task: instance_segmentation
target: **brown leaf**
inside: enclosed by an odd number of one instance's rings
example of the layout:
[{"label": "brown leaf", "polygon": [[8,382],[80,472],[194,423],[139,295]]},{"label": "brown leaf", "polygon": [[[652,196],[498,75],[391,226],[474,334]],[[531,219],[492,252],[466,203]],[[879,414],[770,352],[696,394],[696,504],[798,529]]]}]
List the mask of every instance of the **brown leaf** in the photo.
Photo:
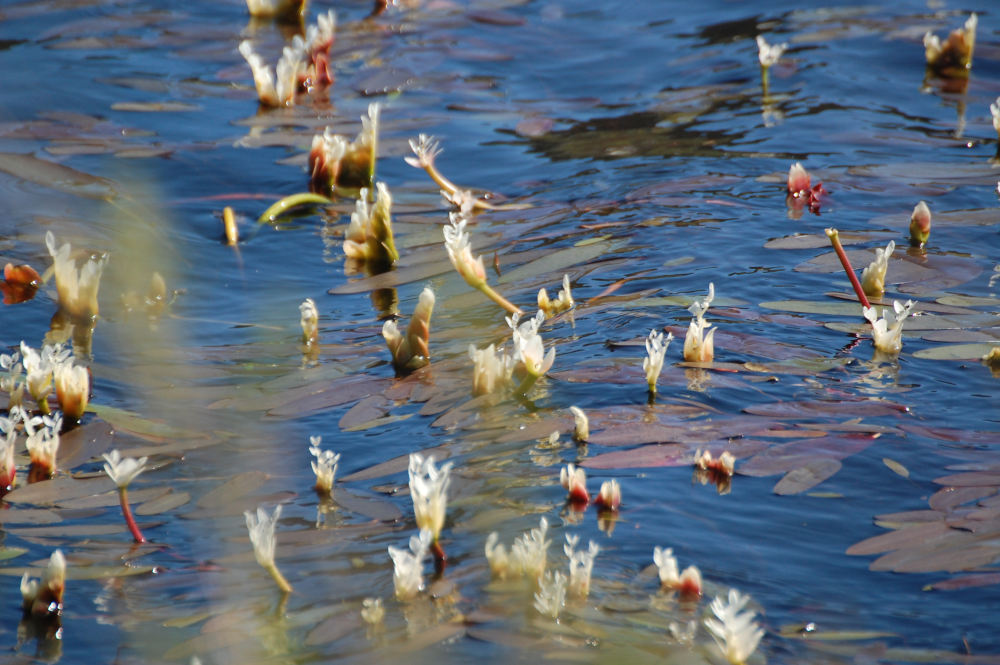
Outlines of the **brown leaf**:
[{"label": "brown leaf", "polygon": [[837,473],[842,467],[841,462],[831,459],[817,459],[807,463],[803,466],[788,472],[773,488],[774,493],[780,495],[789,495],[801,493],[817,485]]}]

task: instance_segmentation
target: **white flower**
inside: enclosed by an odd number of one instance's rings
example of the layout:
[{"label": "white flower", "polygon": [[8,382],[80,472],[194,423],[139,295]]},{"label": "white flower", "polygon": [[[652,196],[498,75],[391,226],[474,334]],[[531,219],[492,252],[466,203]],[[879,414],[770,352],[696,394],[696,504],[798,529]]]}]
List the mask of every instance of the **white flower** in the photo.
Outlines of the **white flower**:
[{"label": "white flower", "polygon": [[516,566],[524,575],[539,581],[546,568],[548,547],[552,542],[546,538],[548,523],[545,517],[541,517],[538,527],[519,537],[515,540],[511,548],[511,556]]},{"label": "white flower", "polygon": [[56,366],[53,376],[56,393],[60,408],[65,416],[72,419],[79,420],[86,409],[89,399],[89,376],[86,367],[75,365],[71,360]]},{"label": "white flower", "polygon": [[24,391],[24,385],[20,380],[23,370],[23,366],[20,360],[20,355],[17,351],[11,354],[0,354],[0,370],[7,375],[0,377],[0,391],[8,393],[9,397],[9,405],[14,406],[19,405]]},{"label": "white flower", "polygon": [[732,476],[734,472],[735,462],[735,458],[730,452],[726,451],[722,452],[718,458],[713,457],[709,450],[695,452],[695,464],[699,469],[706,470],[711,470],[726,476]]},{"label": "white flower", "polygon": [[566,589],[566,576],[559,572],[547,571],[541,581],[539,591],[534,594],[534,607],[541,614],[557,620],[561,609],[565,605]]},{"label": "white flower", "polygon": [[588,441],[590,432],[589,429],[589,420],[584,411],[576,406],[570,406],[569,409],[574,417],[574,439],[579,442],[584,442]]},{"label": "white flower", "polygon": [[255,514],[250,511],[245,511],[244,514],[249,535],[257,562],[263,567],[269,570],[275,566],[275,552],[276,546],[275,529],[283,508],[279,503],[275,508],[273,514],[269,516],[263,507],[258,507]]},{"label": "white flower", "polygon": [[[37,466],[50,476],[56,469],[56,459],[60,441],[60,432],[62,425],[62,417],[60,413],[54,417],[45,416],[41,418],[37,417],[24,420],[25,431],[28,436],[26,444],[32,464]],[[38,425],[42,425],[41,429],[34,429]]]},{"label": "white flower", "polygon": [[621,492],[620,485],[617,480],[612,479],[602,483],[598,496],[595,502],[598,506],[608,510],[615,511],[619,509],[621,501]]},{"label": "white flower", "polygon": [[300,313],[300,325],[303,332],[303,340],[307,345],[315,343],[318,338],[318,311],[314,302],[311,298],[307,298],[299,305]]},{"label": "white flower", "polygon": [[643,368],[645,372],[650,393],[656,393],[656,384],[661,371],[667,349],[673,338],[672,333],[668,333],[665,338],[663,332],[652,329],[647,338],[645,344],[647,355],[643,362]]},{"label": "white flower", "polygon": [[58,614],[61,609],[65,585],[66,561],[62,551],[57,548],[52,554],[41,580],[30,579],[27,573],[23,574],[20,585],[24,611],[35,616],[44,616],[50,614]]},{"label": "white flower", "polygon": [[548,354],[544,354],[544,348],[542,339],[538,333],[539,328],[545,319],[545,313],[539,309],[535,317],[519,325],[519,315],[515,314],[506,319],[512,330],[515,361],[521,362],[528,374],[536,378],[545,374],[553,365],[555,357],[555,347],[550,348]]},{"label": "white flower", "polygon": [[251,68],[259,100],[264,105],[273,107],[294,105],[295,95],[298,85],[299,72],[303,65],[303,54],[290,46],[285,47],[274,71],[265,63],[260,55],[255,52],[250,40],[244,40],[239,45],[238,49]]},{"label": "white flower", "polygon": [[470,358],[473,362],[473,396],[493,393],[497,388],[509,383],[514,367],[514,359],[503,348],[497,349],[492,343],[484,349],[478,350],[470,343],[468,351]]},{"label": "white flower", "polygon": [[586,475],[584,469],[571,464],[568,464],[560,470],[560,483],[567,492],[569,501],[584,503],[589,502],[589,495],[586,488]]},{"label": "white flower", "polygon": [[1000,137],[1000,97],[998,97],[996,101],[990,105],[990,111],[992,118],[992,122],[995,130]]},{"label": "white flower", "polygon": [[103,254],[98,258],[90,257],[79,271],[76,262],[70,256],[72,250],[68,242],[57,248],[55,238],[50,230],[46,234],[46,245],[54,263],[53,267],[60,308],[76,319],[87,319],[95,317],[98,313],[98,303],[97,299],[101,276],[108,259],[107,253]]},{"label": "white flower", "polygon": [[889,259],[893,253],[895,248],[895,242],[891,239],[885,248],[876,248],[875,253],[875,259],[863,270],[861,281],[863,290],[867,295],[874,296],[880,296],[884,291],[884,285]]},{"label": "white flower", "polygon": [[465,229],[468,221],[462,214],[451,212],[449,216],[450,225],[443,227],[446,250],[454,267],[469,285],[478,288],[486,283],[486,274],[482,255],[475,259],[472,255],[469,235]]},{"label": "white flower", "polygon": [[703,318],[715,296],[714,283],[710,283],[707,297],[702,300],[695,300],[688,309],[693,317],[686,335],[683,354],[686,362],[711,362],[714,357],[714,335],[715,329],[710,330],[711,326]]},{"label": "white flower", "polygon": [[145,467],[148,457],[142,457],[138,459],[127,457],[123,458],[119,450],[115,449],[103,455],[106,462],[104,465],[104,471],[118,487],[124,489],[141,473],[145,470]]},{"label": "white flower", "polygon": [[756,649],[764,633],[754,620],[755,612],[751,610],[741,611],[750,598],[733,589],[729,589],[728,602],[717,596],[712,602],[710,608],[716,618],[706,618],[704,622],[723,656],[733,665],[742,665]]},{"label": "white flower", "polygon": [[328,450],[323,450],[319,447],[322,439],[320,436],[311,436],[309,452],[317,458],[311,462],[312,469],[316,477],[316,489],[325,492],[330,492],[332,489],[340,457],[340,454],[336,454]]},{"label": "white flower", "polygon": [[362,606],[361,615],[364,621],[370,625],[375,625],[381,623],[385,614],[384,606],[381,598],[371,597],[363,599]]},{"label": "white flower", "polygon": [[767,43],[763,36],[759,35],[755,39],[758,47],[758,55],[761,66],[768,68],[775,64],[787,48],[788,44],[786,43],[771,45]]},{"label": "white flower", "polygon": [[902,344],[901,336],[904,321],[913,311],[915,304],[912,300],[908,300],[904,305],[897,301],[893,301],[893,309],[883,308],[882,312],[883,317],[879,319],[877,310],[873,307],[863,308],[864,317],[871,323],[875,348],[887,354],[896,354],[900,352]]},{"label": "white flower", "polygon": [[569,576],[568,587],[576,596],[584,598],[589,594],[592,572],[594,561],[601,548],[591,540],[586,551],[574,551],[580,537],[576,534],[567,534],[564,551],[569,560]]},{"label": "white flower", "polygon": [[405,160],[408,164],[414,167],[423,169],[433,167],[435,157],[442,152],[438,142],[434,137],[419,133],[418,140],[410,139],[409,144],[415,156],[413,157],[406,157]]},{"label": "white flower", "polygon": [[545,312],[546,316],[550,317],[573,307],[575,303],[572,297],[568,274],[564,274],[562,282],[562,288],[559,292],[556,300],[550,300],[545,288],[540,289],[538,293],[537,300],[539,309]]},{"label": "white flower", "polygon": [[658,569],[661,588],[673,590],[689,595],[700,595],[702,586],[702,577],[699,569],[693,565],[686,568],[682,573],[678,574],[678,565],[671,548],[665,548],[655,547],[653,558]]},{"label": "white flower", "polygon": [[427,554],[431,543],[432,535],[428,529],[421,529],[419,536],[411,536],[409,543],[410,552],[389,545],[388,551],[394,565],[393,578],[396,596],[400,600],[407,600],[412,598],[424,588],[423,575],[423,561]]},{"label": "white flower", "polygon": [[453,463],[449,462],[439,468],[435,466],[433,455],[425,459],[417,452],[409,457],[409,486],[418,529],[430,531],[433,541],[437,540],[444,525],[447,501],[447,491],[450,484],[450,473]]},{"label": "white flower", "polygon": [[498,533],[494,531],[489,534],[485,543],[484,552],[493,576],[502,579],[506,579],[509,573],[515,572],[518,573],[521,571],[512,570],[512,559],[506,548],[503,544],[498,543],[499,537]]}]

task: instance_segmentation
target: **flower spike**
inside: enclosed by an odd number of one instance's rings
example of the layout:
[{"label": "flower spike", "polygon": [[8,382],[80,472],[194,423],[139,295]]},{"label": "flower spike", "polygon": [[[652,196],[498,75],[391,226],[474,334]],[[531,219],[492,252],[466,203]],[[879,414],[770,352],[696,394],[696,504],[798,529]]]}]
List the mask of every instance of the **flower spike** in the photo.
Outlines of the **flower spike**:
[{"label": "flower spike", "polygon": [[647,355],[643,362],[643,369],[645,373],[649,392],[653,395],[657,393],[656,383],[661,373],[666,351],[673,338],[672,333],[668,333],[665,338],[663,333],[652,329],[649,334],[645,343]]},{"label": "flower spike", "polygon": [[273,514],[269,516],[263,507],[258,507],[255,513],[248,511],[244,512],[247,528],[257,562],[270,574],[281,591],[285,594],[292,592],[292,587],[278,569],[275,562],[275,551],[276,547],[275,532],[276,525],[282,511],[282,507],[279,503],[275,508]]},{"label": "flower spike", "polygon": [[712,601],[710,608],[715,617],[705,619],[704,623],[715,641],[720,652],[731,665],[743,665],[757,647],[764,633],[754,620],[755,612],[751,610],[742,611],[750,598],[734,589],[730,589],[727,601],[718,596]]},{"label": "flower spike", "polygon": [[712,362],[714,355],[714,335],[715,329],[705,321],[704,316],[715,296],[714,283],[710,283],[707,297],[702,300],[695,300],[688,309],[693,317],[686,335],[683,354],[686,362]]},{"label": "flower spike", "polygon": [[397,373],[401,375],[427,365],[430,360],[429,345],[430,321],[435,301],[434,292],[426,286],[421,293],[413,315],[407,328],[405,337],[401,334],[395,321],[390,319],[385,322],[382,329],[382,334],[393,357],[393,365]]},{"label": "flower spike", "polygon": [[443,227],[443,231],[447,253],[455,269],[469,285],[478,290],[509,312],[513,314],[519,314],[523,312],[489,286],[486,280],[486,273],[482,255],[473,259],[469,234],[465,231],[468,219],[459,213],[450,213],[448,226]]},{"label": "flower spike", "polygon": [[328,450],[324,450],[320,448],[322,437],[318,436],[311,436],[309,452],[317,459],[311,462],[311,467],[316,477],[316,482],[314,488],[318,493],[329,494],[332,490],[340,455]]}]

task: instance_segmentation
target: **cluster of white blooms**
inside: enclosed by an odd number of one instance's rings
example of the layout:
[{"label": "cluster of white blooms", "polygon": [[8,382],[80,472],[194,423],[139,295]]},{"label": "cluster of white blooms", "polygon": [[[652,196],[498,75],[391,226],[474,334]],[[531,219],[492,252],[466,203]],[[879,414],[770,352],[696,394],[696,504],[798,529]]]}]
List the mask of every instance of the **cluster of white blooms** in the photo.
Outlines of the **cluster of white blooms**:
[{"label": "cluster of white blooms", "polygon": [[657,567],[661,588],[679,591],[690,594],[700,595],[702,586],[702,577],[699,569],[691,564],[680,574],[677,561],[673,554],[672,548],[665,548],[655,547],[653,557],[654,563]]},{"label": "cluster of white blooms", "polygon": [[516,538],[509,552],[503,544],[498,543],[499,537],[497,532],[490,533],[486,541],[485,552],[492,574],[496,577],[503,579],[512,576],[523,576],[539,581],[546,568],[548,547],[552,542],[546,538],[548,528],[548,520],[542,516],[538,527]]},{"label": "cluster of white blooms", "polygon": [[[7,374],[0,381],[0,389],[9,393],[9,403],[14,406],[20,405],[25,386],[43,414],[49,414],[48,398],[54,390],[64,416],[76,420],[82,417],[89,400],[90,381],[86,367],[75,364],[71,355],[72,351],[61,344],[45,345],[38,351],[21,341],[20,351],[9,355],[0,356],[0,368]],[[24,375],[24,383],[20,383],[22,371]]]},{"label": "cluster of white blooms", "polygon": [[888,261],[895,249],[895,242],[891,239],[885,248],[876,248],[875,253],[875,259],[863,270],[861,279],[862,287],[865,293],[870,296],[881,296],[885,289],[885,279],[888,266]]},{"label": "cluster of white blooms", "polygon": [[668,333],[665,338],[662,331],[652,329],[647,338],[645,344],[647,355],[643,362],[643,369],[645,373],[650,393],[657,393],[656,384],[661,373],[666,351],[673,338],[672,333]]},{"label": "cluster of white blooms", "polygon": [[413,599],[424,587],[423,574],[423,561],[428,553],[432,538],[431,532],[426,529],[421,529],[419,536],[411,536],[409,543],[410,552],[393,546],[387,548],[394,565],[393,579],[396,597],[401,600]]},{"label": "cluster of white blooms", "polygon": [[567,579],[563,573],[556,571],[547,571],[539,582],[539,589],[534,595],[534,607],[541,614],[557,620],[561,610],[565,604]]},{"label": "cluster of white blooms", "polygon": [[571,309],[575,304],[571,293],[570,282],[568,274],[564,274],[562,282],[562,288],[559,292],[555,301],[550,299],[545,288],[541,288],[538,293],[537,300],[539,309],[544,312],[547,317],[551,317],[561,312]]},{"label": "cluster of white blooms", "polygon": [[556,353],[554,346],[550,348],[547,355],[544,351],[543,341],[538,331],[545,319],[545,313],[540,309],[533,318],[521,323],[519,313],[505,319],[512,330],[514,349],[514,358],[530,376],[537,378],[545,374],[553,365]]},{"label": "cluster of white blooms", "polygon": [[57,615],[61,611],[65,584],[66,568],[66,560],[61,550],[57,549],[51,555],[48,564],[40,580],[31,579],[27,573],[23,574],[20,584],[24,611],[28,614],[38,617],[50,615]]},{"label": "cluster of white blooms", "polygon": [[27,436],[26,447],[29,453],[32,465],[37,467],[46,475],[52,476],[56,469],[56,459],[60,441],[60,432],[62,428],[62,415],[58,413],[54,416],[38,416],[23,419],[24,428]]},{"label": "cluster of white blooms", "polygon": [[901,338],[903,325],[906,318],[912,314],[915,304],[911,299],[904,304],[894,300],[892,309],[883,308],[881,319],[874,307],[863,308],[863,315],[871,323],[875,348],[880,351],[887,354],[897,354],[901,351],[902,342]]},{"label": "cluster of white blooms", "polygon": [[512,375],[514,367],[514,358],[507,353],[502,347],[498,349],[492,344],[483,349],[476,349],[475,345],[470,344],[468,352],[473,364],[473,395],[477,396],[492,393],[497,389],[508,384]]},{"label": "cluster of white blooms", "polygon": [[45,239],[47,248],[54,263],[53,268],[60,308],[72,317],[79,319],[91,319],[97,316],[99,309],[97,300],[101,277],[108,260],[106,253],[98,257],[89,256],[83,267],[78,269],[76,260],[71,258],[72,250],[70,243],[65,243],[57,248],[55,238],[51,231],[47,231]]},{"label": "cluster of white blooms", "polygon": [[589,495],[586,488],[586,474],[583,468],[574,466],[571,462],[560,470],[560,484],[567,492],[568,497],[570,501],[581,502],[585,503],[589,501]]},{"label": "cluster of white blooms", "polygon": [[410,494],[412,498],[417,527],[422,530],[428,530],[431,534],[432,540],[436,542],[444,525],[447,502],[447,493],[450,483],[450,474],[453,463],[449,462],[439,467],[435,467],[434,456],[424,457],[418,453],[410,454],[408,470]]},{"label": "cluster of white blooms", "polygon": [[322,441],[322,436],[311,436],[309,451],[316,459],[310,463],[316,478],[315,490],[329,493],[332,489],[338,464],[340,459],[340,455],[328,450],[324,450],[319,447]]},{"label": "cluster of white blooms", "polygon": [[685,339],[683,358],[689,362],[711,362],[714,357],[714,329],[705,321],[704,316],[715,296],[714,283],[710,283],[707,297],[702,300],[695,300],[688,310],[693,316]]},{"label": "cluster of white blooms", "polygon": [[443,227],[446,251],[455,269],[469,285],[475,288],[481,288],[486,282],[486,273],[482,255],[476,258],[472,256],[470,237],[466,229],[468,219],[460,213],[451,212],[449,216],[449,225]]},{"label": "cluster of white blooms", "polygon": [[584,598],[589,594],[592,572],[595,559],[600,550],[599,546],[591,540],[587,550],[575,550],[580,538],[577,534],[566,534],[566,543],[564,547],[564,552],[569,560],[569,569],[568,588],[576,597]]},{"label": "cluster of white blooms", "polygon": [[361,261],[370,261],[385,264],[390,264],[398,260],[399,256],[395,246],[391,220],[392,198],[387,186],[379,181],[375,188],[376,199],[371,205],[368,201],[369,188],[361,188],[351,220],[345,231],[343,249],[346,256]]}]

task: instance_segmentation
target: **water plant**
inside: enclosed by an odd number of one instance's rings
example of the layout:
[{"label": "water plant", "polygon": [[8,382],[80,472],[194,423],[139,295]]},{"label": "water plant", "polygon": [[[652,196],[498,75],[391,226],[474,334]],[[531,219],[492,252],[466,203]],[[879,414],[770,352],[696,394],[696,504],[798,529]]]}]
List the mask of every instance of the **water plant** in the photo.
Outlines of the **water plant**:
[{"label": "water plant", "polygon": [[568,591],[578,598],[586,598],[589,594],[594,561],[601,548],[594,541],[589,541],[587,550],[575,550],[579,540],[579,534],[566,534],[566,543],[564,547],[564,552],[569,560]]},{"label": "water plant", "polygon": [[246,0],[248,11],[254,18],[270,18],[288,21],[295,20],[301,20],[307,5],[307,0]]},{"label": "water plant", "polygon": [[440,173],[435,164],[435,159],[442,151],[439,142],[432,136],[420,134],[416,140],[410,139],[409,144],[414,155],[405,157],[406,164],[424,170],[441,189],[443,196],[463,213],[467,213],[477,209],[484,210],[493,210],[503,207],[493,205],[481,198],[473,196],[471,192],[460,188]]},{"label": "water plant", "polygon": [[657,568],[661,589],[678,592],[684,598],[699,598],[702,592],[702,576],[700,570],[694,565],[688,566],[683,572],[679,573],[679,566],[671,548],[663,548],[656,546],[653,553],[653,560]]},{"label": "water plant", "polygon": [[875,253],[875,259],[863,270],[861,278],[861,283],[863,291],[868,295],[872,297],[879,297],[884,293],[885,287],[885,278],[889,259],[893,254],[895,247],[895,242],[891,239],[885,248],[876,248]]},{"label": "water plant", "polygon": [[617,480],[611,479],[602,483],[599,493],[594,502],[597,507],[603,511],[618,512],[621,502],[621,490],[620,485]]},{"label": "water plant", "polygon": [[268,107],[294,106],[300,70],[303,64],[298,53],[290,46],[284,47],[274,71],[254,49],[250,40],[244,40],[238,45],[238,50],[250,66],[260,105]]},{"label": "water plant", "polygon": [[0,441],[0,496],[4,495],[14,487],[17,471],[14,456],[17,440],[18,426],[26,416],[23,409],[17,405],[9,408],[7,417],[0,416],[0,431],[4,432],[4,436]]},{"label": "water plant", "polygon": [[398,374],[403,374],[427,365],[430,359],[429,346],[430,321],[435,301],[434,293],[429,287],[425,287],[420,295],[404,337],[399,331],[395,321],[390,319],[383,324],[382,332],[392,356],[394,368]]},{"label": "water plant", "polygon": [[544,516],[539,519],[539,526],[523,534],[515,539],[509,551],[499,541],[498,532],[491,532],[487,538],[484,550],[492,575],[502,579],[512,576],[525,576],[538,585],[546,568],[548,547],[552,542],[546,537],[549,526],[548,521]]},{"label": "water plant", "polygon": [[67,363],[72,350],[64,348],[61,344],[45,345],[38,352],[22,341],[21,346],[21,363],[25,372],[25,382],[29,393],[36,402],[41,413],[45,415],[49,413],[48,397],[51,393],[53,388],[53,377],[55,370]]},{"label": "water plant", "polygon": [[442,567],[446,557],[440,542],[440,535],[445,520],[447,504],[447,493],[450,483],[450,475],[453,463],[449,462],[437,467],[432,456],[424,457],[418,453],[412,453],[409,458],[408,472],[410,493],[417,525],[419,529],[429,531],[431,535],[431,547],[438,567]]},{"label": "water plant", "polygon": [[51,555],[45,570],[40,580],[30,578],[27,572],[22,575],[20,586],[24,615],[41,618],[56,617],[62,613],[66,573],[66,561],[65,557],[60,549],[55,549]]},{"label": "water plant", "polygon": [[502,348],[496,348],[494,343],[483,349],[476,349],[475,345],[470,344],[468,350],[469,356],[473,363],[473,385],[472,394],[476,396],[490,394],[509,383],[514,369],[514,358]]},{"label": "water plant", "polygon": [[350,144],[344,136],[333,133],[328,126],[322,134],[314,135],[308,158],[308,167],[311,187],[314,192],[332,194],[338,187],[356,189],[372,187],[374,183],[378,143],[379,123],[381,106],[377,101],[368,105],[367,115],[361,117],[362,129],[354,140]]},{"label": "water plant", "polygon": [[294,589],[282,574],[275,563],[275,551],[276,547],[275,528],[282,511],[282,507],[279,503],[275,508],[272,515],[268,515],[263,507],[258,507],[256,513],[249,511],[244,512],[246,524],[256,560],[271,576],[283,594],[289,593]]},{"label": "water plant", "polygon": [[661,373],[666,351],[673,338],[672,332],[664,336],[663,332],[652,329],[646,339],[645,344],[647,355],[642,366],[645,373],[649,392],[651,396],[656,394],[657,390],[656,384]]},{"label": "water plant", "polygon": [[931,212],[925,201],[920,201],[915,207],[911,215],[909,226],[910,245],[914,247],[921,247],[925,246],[928,240],[931,229]]},{"label": "water plant", "polygon": [[324,450],[319,447],[322,441],[322,436],[311,436],[309,451],[316,459],[311,462],[311,467],[316,477],[315,491],[323,495],[329,495],[332,490],[340,455],[329,450]]},{"label": "water plant", "polygon": [[570,406],[569,409],[574,418],[574,428],[573,439],[579,443],[584,443],[588,441],[590,436],[589,420],[585,412],[577,406]]},{"label": "water plant", "polygon": [[586,474],[583,468],[568,464],[560,470],[560,484],[567,492],[567,500],[571,503],[586,505],[590,502],[590,497],[586,487]]},{"label": "water plant", "polygon": [[89,404],[90,378],[86,367],[74,364],[73,359],[68,359],[56,367],[53,373],[53,381],[59,406],[65,418],[72,421],[79,421]]},{"label": "water plant", "polygon": [[828,193],[821,183],[811,184],[811,178],[809,174],[799,161],[790,165],[787,181],[787,190],[786,203],[790,210],[792,215],[796,217],[801,214],[803,207],[807,207],[813,213],[818,213],[824,198]]},{"label": "water plant", "polygon": [[91,320],[97,317],[99,311],[98,298],[101,277],[108,260],[108,253],[96,255],[90,254],[80,269],[76,260],[72,259],[72,248],[68,242],[57,247],[55,238],[51,231],[47,231],[45,238],[46,246],[53,261],[54,276],[60,309],[71,318],[77,321]]},{"label": "water plant", "polygon": [[756,37],[756,42],[758,49],[758,57],[760,64],[763,98],[769,97],[769,71],[772,66],[777,63],[780,57],[788,47],[788,43],[770,45],[761,34]]},{"label": "water plant", "polygon": [[971,69],[978,19],[976,14],[972,12],[962,27],[952,31],[945,42],[928,30],[923,37],[927,67],[931,73],[947,78],[967,78]]},{"label": "water plant", "polygon": [[392,198],[386,185],[380,181],[376,186],[376,194],[374,204],[369,204],[368,199],[371,190],[362,187],[349,225],[345,231],[345,239],[343,245],[344,252],[347,257],[381,268],[389,267],[400,258],[395,246],[391,218]]},{"label": "water plant", "polygon": [[424,587],[423,574],[423,561],[427,554],[431,545],[432,535],[428,529],[421,529],[419,535],[410,536],[408,551],[388,545],[388,552],[393,563],[393,579],[396,598],[402,601],[412,600]]},{"label": "water plant", "polygon": [[825,232],[831,243],[843,267],[860,302],[864,308],[870,307],[870,303],[857,277],[848,257],[845,252],[839,238],[839,233],[837,229],[833,228],[826,228]]},{"label": "water plant", "polygon": [[310,298],[306,298],[299,306],[300,316],[300,326],[302,330],[302,339],[304,346],[308,349],[314,348],[318,343],[318,321],[319,315],[314,301]]},{"label": "water plant", "polygon": [[103,456],[106,461],[103,467],[104,471],[117,487],[122,512],[128,527],[136,543],[142,543],[146,541],[136,523],[129,505],[127,491],[129,484],[141,473],[145,470],[148,457],[137,458],[123,457],[118,449],[114,449]]},{"label": "water plant", "polygon": [[482,293],[509,312],[513,314],[521,314],[522,310],[510,302],[491,287],[486,280],[486,273],[482,255],[476,258],[472,257],[470,238],[469,233],[465,230],[469,220],[460,213],[451,212],[449,216],[449,225],[443,226],[443,232],[446,250],[453,266],[468,284]]},{"label": "water plant", "polygon": [[912,314],[916,303],[908,299],[905,304],[893,300],[893,308],[883,308],[881,318],[874,307],[864,307],[863,316],[871,323],[874,344],[877,350],[886,354],[895,355],[901,351],[902,343],[901,339],[903,324],[906,318]]},{"label": "water plant", "polygon": [[361,614],[363,620],[371,626],[379,625],[383,620],[385,615],[384,605],[381,598],[375,597],[368,597],[363,600]]},{"label": "water plant", "polygon": [[542,339],[538,332],[539,328],[544,321],[544,313],[540,309],[533,318],[520,324],[520,315],[516,313],[506,319],[512,331],[514,350],[514,359],[518,363],[517,368],[523,373],[523,379],[514,391],[518,394],[523,395],[527,393],[538,379],[546,373],[553,365],[556,353],[553,345],[546,354]]},{"label": "water plant", "polygon": [[750,610],[742,611],[749,600],[749,596],[744,595],[735,589],[730,589],[726,600],[717,595],[709,607],[714,616],[705,619],[704,624],[713,638],[722,656],[732,665],[743,665],[756,649],[764,633],[754,620],[756,612]]},{"label": "water plant", "polygon": [[555,300],[551,300],[548,295],[545,288],[540,289],[537,296],[537,301],[539,310],[544,311],[547,318],[551,318],[557,314],[570,309],[574,306],[568,274],[563,274],[562,286]]},{"label": "water plant", "polygon": [[712,362],[714,355],[714,337],[715,329],[705,321],[704,316],[715,296],[714,283],[710,283],[707,297],[701,300],[696,300],[689,306],[688,311],[693,315],[685,339],[683,353],[686,362]]},{"label": "water plant", "polygon": [[546,571],[539,584],[539,589],[534,595],[534,607],[537,612],[554,620],[558,620],[562,608],[565,604],[567,579],[563,573],[556,571]]},{"label": "water plant", "polygon": [[29,474],[28,479],[30,483],[50,478],[55,474],[57,467],[56,462],[60,440],[60,432],[62,428],[62,415],[57,413],[52,416],[37,416],[23,419],[24,430],[27,435],[26,447],[30,458]]}]

